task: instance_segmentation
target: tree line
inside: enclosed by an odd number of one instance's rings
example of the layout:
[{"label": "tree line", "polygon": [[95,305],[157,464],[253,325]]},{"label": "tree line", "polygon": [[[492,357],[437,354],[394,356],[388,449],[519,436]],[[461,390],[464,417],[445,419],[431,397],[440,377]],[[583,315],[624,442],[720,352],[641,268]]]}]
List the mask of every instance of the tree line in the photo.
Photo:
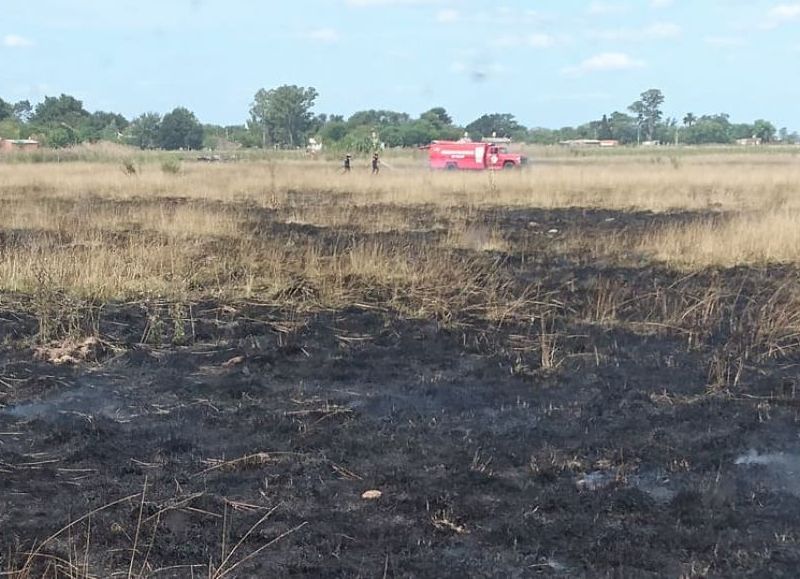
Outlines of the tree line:
[{"label": "tree line", "polygon": [[645,142],[693,144],[728,144],[743,138],[757,138],[764,142],[799,143],[800,135],[783,128],[779,130],[769,121],[758,119],[751,123],[734,123],[726,113],[697,115],[689,111],[681,119],[663,116],[664,94],[658,89],[646,90],[624,111],[614,111],[581,125],[560,128],[526,127],[510,113],[487,113],[466,125],[457,125],[444,107],[435,107],[415,117],[407,113],[388,110],[363,110],[348,116],[313,113],[319,93],[312,87],[285,85],[270,90],[262,89],[255,93],[246,123],[227,126],[202,124],[190,109],[179,107],[163,115],[150,111],[128,121],[122,114],[102,111],[88,112],[81,101],[70,95],[48,96],[34,106],[27,100],[11,103],[0,98],[0,138],[35,138],[47,146],[64,147],[86,142],[114,141],[145,149],[188,150],[234,146],[270,148],[302,148],[313,138],[331,148],[356,152],[373,150],[380,142],[389,147],[413,147],[427,144],[434,140],[457,139],[467,134],[472,139],[495,136],[533,144],[549,144],[582,139],[616,140],[623,144],[635,144]]}]

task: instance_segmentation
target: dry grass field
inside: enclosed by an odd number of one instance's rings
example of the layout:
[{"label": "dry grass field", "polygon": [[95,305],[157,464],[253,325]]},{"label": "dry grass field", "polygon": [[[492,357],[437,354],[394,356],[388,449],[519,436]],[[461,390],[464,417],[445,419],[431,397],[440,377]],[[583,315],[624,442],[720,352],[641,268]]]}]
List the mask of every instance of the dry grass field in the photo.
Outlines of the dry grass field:
[{"label": "dry grass field", "polygon": [[[800,352],[800,156],[788,150],[776,153],[702,152],[598,155],[547,152],[524,171],[493,174],[431,173],[416,156],[390,157],[378,177],[357,161],[352,174],[342,175],[335,161],[280,158],[206,164],[120,157],[62,163],[0,163],[0,577],[318,577],[739,576],[790,576],[800,562],[796,376]],[[362,499],[367,490],[381,490],[379,500]]]},{"label": "dry grass field", "polygon": [[[281,295],[295,274],[311,277],[324,287],[325,300],[337,298],[341,279],[349,275],[373,275],[393,284],[410,275],[438,274],[436,267],[450,260],[452,248],[509,249],[497,222],[485,217],[506,210],[577,208],[629,212],[686,213],[678,225],[667,223],[630,236],[614,229],[607,238],[594,239],[592,252],[636,254],[685,268],[797,262],[800,160],[794,156],[731,155],[719,157],[613,158],[602,164],[552,161],[522,174],[432,174],[407,161],[375,178],[366,173],[342,176],[331,163],[298,161],[209,165],[185,163],[179,176],[162,171],[157,164],[140,166],[139,174],[129,176],[115,163],[0,165],[1,225],[7,237],[0,265],[0,284],[8,291],[30,291],[45,275],[55,287],[86,296],[123,298],[145,294],[179,296],[191,294],[274,297]],[[352,239],[287,245],[281,237],[258,235],[260,227],[277,224],[353,232]],[[358,236],[412,232],[444,232],[435,244],[423,244],[428,260],[409,260],[405,248]],[[583,243],[582,231],[572,230],[559,237],[558,244]]]}]

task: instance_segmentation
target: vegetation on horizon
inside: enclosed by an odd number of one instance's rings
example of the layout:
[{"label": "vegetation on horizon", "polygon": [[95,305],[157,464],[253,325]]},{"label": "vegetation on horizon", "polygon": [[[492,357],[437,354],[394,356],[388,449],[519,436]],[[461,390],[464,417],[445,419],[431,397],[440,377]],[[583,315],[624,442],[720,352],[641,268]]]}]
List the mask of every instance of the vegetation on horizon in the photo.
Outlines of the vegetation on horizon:
[{"label": "vegetation on horizon", "polygon": [[725,113],[696,116],[690,112],[681,119],[664,117],[662,108],[665,98],[660,89],[647,90],[623,112],[617,110],[579,126],[556,129],[523,126],[511,113],[488,113],[463,126],[456,123],[444,107],[435,107],[414,118],[409,113],[386,110],[368,110],[356,112],[347,119],[340,115],[313,112],[318,93],[315,88],[286,85],[269,90],[260,89],[254,97],[246,124],[228,126],[202,125],[193,113],[181,106],[163,116],[149,111],[130,121],[120,114],[100,111],[91,113],[84,108],[83,102],[71,96],[48,97],[34,106],[28,100],[10,104],[0,98],[0,138],[34,138],[51,147],[59,148],[86,142],[110,141],[148,149],[221,149],[233,147],[288,148],[304,147],[311,136],[334,148],[356,152],[373,150],[379,142],[389,147],[413,147],[427,144],[436,139],[458,139],[466,133],[475,139],[495,135],[526,143],[547,145],[574,139],[614,139],[625,145],[645,141],[692,144],[728,144],[740,139],[757,137],[764,142],[797,143],[800,137],[786,128],[778,130],[768,121],[759,119],[751,123],[733,123]]}]

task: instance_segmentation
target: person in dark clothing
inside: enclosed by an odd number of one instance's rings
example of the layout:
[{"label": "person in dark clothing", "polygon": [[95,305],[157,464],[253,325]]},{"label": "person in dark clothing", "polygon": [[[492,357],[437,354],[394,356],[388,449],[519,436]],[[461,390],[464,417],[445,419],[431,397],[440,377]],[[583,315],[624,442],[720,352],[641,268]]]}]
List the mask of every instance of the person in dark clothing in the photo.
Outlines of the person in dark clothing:
[{"label": "person in dark clothing", "polygon": [[375,153],[372,158],[372,174],[378,174],[380,170],[380,166],[379,157],[378,153]]},{"label": "person in dark clothing", "polygon": [[345,158],[343,166],[343,172],[348,174],[351,170],[351,155],[347,154]]}]

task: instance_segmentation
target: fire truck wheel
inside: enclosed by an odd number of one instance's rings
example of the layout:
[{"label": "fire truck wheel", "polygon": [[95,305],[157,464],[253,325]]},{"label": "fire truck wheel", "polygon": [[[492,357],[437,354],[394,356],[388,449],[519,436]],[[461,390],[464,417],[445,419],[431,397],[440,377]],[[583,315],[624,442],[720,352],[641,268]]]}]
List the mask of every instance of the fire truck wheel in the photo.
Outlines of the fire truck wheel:
[{"label": "fire truck wheel", "polygon": [[457,165],[454,163],[448,163],[446,166],[446,170],[450,171],[454,171],[457,170]]},{"label": "fire truck wheel", "polygon": [[506,161],[504,164],[504,169],[507,170],[513,169],[516,167],[515,163],[510,161]]}]

